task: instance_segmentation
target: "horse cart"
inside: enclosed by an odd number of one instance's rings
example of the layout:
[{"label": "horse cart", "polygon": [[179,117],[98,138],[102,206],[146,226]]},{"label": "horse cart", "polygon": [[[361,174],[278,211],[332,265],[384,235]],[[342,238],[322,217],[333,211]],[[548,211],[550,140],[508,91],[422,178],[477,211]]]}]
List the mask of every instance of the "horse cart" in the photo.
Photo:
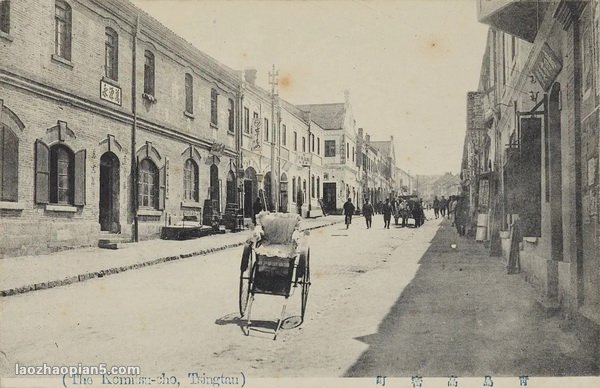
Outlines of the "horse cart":
[{"label": "horse cart", "polygon": [[249,335],[252,324],[251,313],[253,302],[256,294],[265,294],[284,298],[280,317],[277,321],[273,339],[275,340],[284,319],[288,300],[299,288],[300,292],[300,325],[304,320],[310,285],[310,250],[307,244],[307,233],[300,232],[299,227],[301,218],[296,214],[262,212],[256,216],[257,222],[253,237],[246,242],[243,251],[240,269],[239,298],[239,311],[242,318],[246,317],[245,335]]}]

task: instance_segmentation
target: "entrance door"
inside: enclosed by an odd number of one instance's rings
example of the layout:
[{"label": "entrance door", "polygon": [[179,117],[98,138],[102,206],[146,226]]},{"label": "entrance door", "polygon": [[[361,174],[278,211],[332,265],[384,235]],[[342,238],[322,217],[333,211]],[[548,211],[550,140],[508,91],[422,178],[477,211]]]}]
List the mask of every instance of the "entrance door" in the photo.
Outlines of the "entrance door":
[{"label": "entrance door", "polygon": [[244,216],[247,217],[252,217],[253,201],[254,201],[253,192],[253,181],[251,180],[244,180]]},{"label": "entrance door", "polygon": [[324,204],[327,211],[328,212],[336,210],[336,182],[330,183],[323,183],[323,190]]},{"label": "entrance door", "polygon": [[549,197],[551,210],[550,214],[551,222],[551,255],[553,260],[563,261],[563,251],[562,190],[562,172],[561,149],[561,112],[559,108],[560,92],[560,84],[556,83],[553,87],[549,99],[548,116],[548,129],[549,173],[548,175],[550,188],[549,193]]},{"label": "entrance door", "polygon": [[220,188],[218,174],[218,167],[213,163],[210,168],[210,198],[214,206],[213,209],[220,213]]},{"label": "entrance door", "polygon": [[107,152],[102,155],[100,162],[100,175],[99,216],[99,220],[101,231],[108,231],[114,233],[120,232],[119,215],[119,176],[120,164],[116,155],[111,152]]}]

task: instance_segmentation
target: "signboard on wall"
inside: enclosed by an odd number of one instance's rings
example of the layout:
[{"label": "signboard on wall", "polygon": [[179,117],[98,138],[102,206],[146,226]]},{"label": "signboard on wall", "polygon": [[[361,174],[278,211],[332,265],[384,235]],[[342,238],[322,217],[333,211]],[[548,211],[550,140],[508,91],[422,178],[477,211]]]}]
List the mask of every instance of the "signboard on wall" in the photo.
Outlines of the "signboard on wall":
[{"label": "signboard on wall", "polygon": [[111,103],[121,106],[122,102],[122,97],[121,88],[104,81],[105,80],[100,80],[100,98]]},{"label": "signboard on wall", "polygon": [[305,167],[309,167],[311,164],[312,156],[313,155],[307,152],[306,152],[301,153],[300,151],[297,155],[297,163],[302,166]]}]

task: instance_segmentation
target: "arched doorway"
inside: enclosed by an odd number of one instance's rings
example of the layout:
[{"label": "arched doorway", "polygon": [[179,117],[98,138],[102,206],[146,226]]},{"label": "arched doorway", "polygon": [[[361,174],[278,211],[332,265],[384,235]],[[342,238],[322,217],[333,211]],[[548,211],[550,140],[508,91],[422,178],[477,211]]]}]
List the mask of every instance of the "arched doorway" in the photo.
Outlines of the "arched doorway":
[{"label": "arched doorway", "polygon": [[106,152],[101,156],[100,163],[99,206],[99,221],[101,231],[106,231],[114,233],[120,232],[119,213],[120,181],[120,163],[116,155],[111,152]]},{"label": "arched doorway", "polygon": [[252,209],[254,200],[258,197],[258,183],[255,169],[249,166],[244,173],[244,217],[252,217]]},{"label": "arched doorway", "polygon": [[234,172],[230,170],[227,176],[226,187],[226,203],[229,204],[235,204],[236,202],[236,190],[235,177]]},{"label": "arched doorway", "polygon": [[272,191],[271,178],[271,172],[267,172],[264,176],[264,195],[266,204],[269,211],[272,211],[273,209],[272,199],[271,195]]},{"label": "arched doorway", "polygon": [[546,185],[550,187],[547,191],[550,203],[551,245],[551,256],[552,260],[563,261],[563,252],[562,199],[562,178],[561,133],[561,120],[560,101],[561,87],[559,83],[555,83],[550,93],[548,111],[548,137],[546,140],[546,149],[547,153],[545,162],[546,166]]},{"label": "arched doorway", "polygon": [[287,176],[284,172],[281,176],[280,183],[280,211],[283,212],[288,212],[288,180]]},{"label": "arched doorway", "polygon": [[218,167],[215,163],[210,166],[210,199],[213,205],[213,210],[220,212],[221,207],[220,206],[220,188],[218,171]]}]

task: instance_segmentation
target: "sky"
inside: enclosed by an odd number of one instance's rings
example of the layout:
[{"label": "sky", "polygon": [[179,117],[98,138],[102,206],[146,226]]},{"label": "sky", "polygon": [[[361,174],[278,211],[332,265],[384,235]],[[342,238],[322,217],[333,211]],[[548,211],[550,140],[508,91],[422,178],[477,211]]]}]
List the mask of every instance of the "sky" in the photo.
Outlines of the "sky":
[{"label": "sky", "polygon": [[475,0],[319,1],[218,1],[196,0],[133,0],[135,4],[202,51],[234,69],[254,68],[258,70],[257,84],[268,89],[268,73],[274,64],[279,71],[280,78],[279,95],[293,104],[344,102],[344,90],[350,91],[350,99],[356,122],[374,140],[387,140],[394,136],[397,166],[414,174],[439,174],[459,171],[466,124],[466,93],[477,88],[488,26],[477,22]]}]

